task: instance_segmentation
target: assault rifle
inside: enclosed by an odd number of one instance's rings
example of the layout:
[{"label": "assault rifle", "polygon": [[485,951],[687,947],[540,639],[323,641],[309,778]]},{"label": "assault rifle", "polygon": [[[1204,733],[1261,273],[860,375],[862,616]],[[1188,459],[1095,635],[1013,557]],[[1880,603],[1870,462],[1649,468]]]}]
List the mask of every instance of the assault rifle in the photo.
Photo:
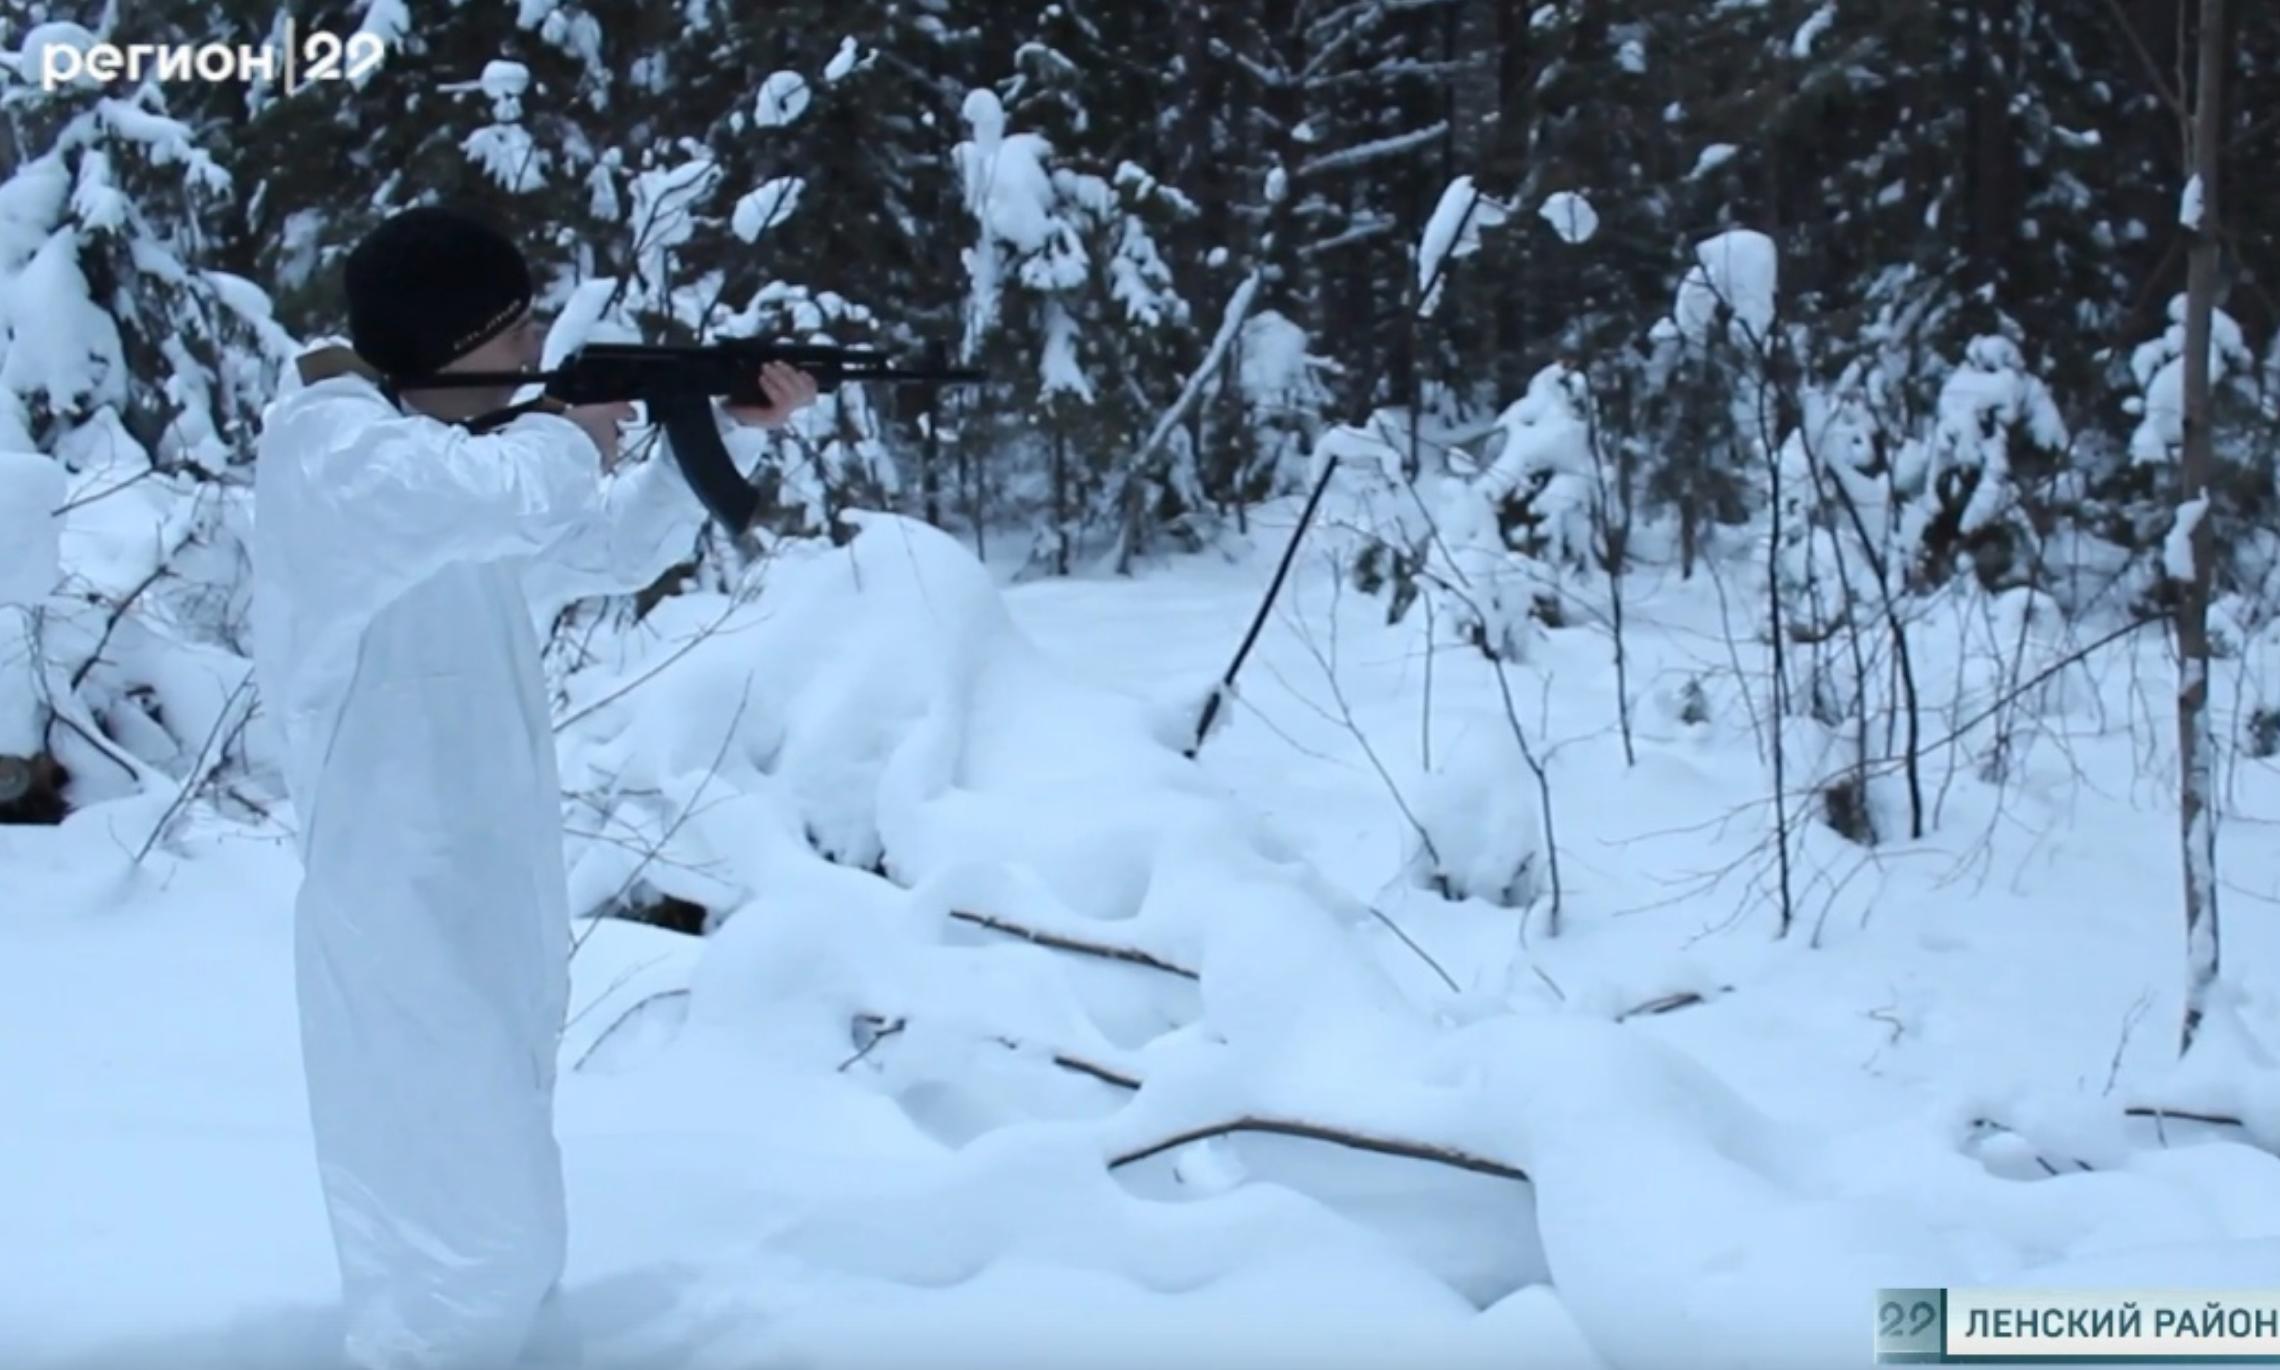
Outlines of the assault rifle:
[{"label": "assault rifle", "polygon": [[660,346],[600,343],[580,347],[553,370],[533,372],[463,372],[388,378],[394,392],[431,389],[544,385],[542,397],[468,421],[471,431],[485,432],[528,412],[619,401],[641,401],[665,431],[681,473],[709,512],[733,533],[749,527],[761,500],[727,454],[709,404],[715,397],[731,405],[763,405],[770,402],[757,383],[762,365],[779,361],[808,373],[823,394],[849,383],[942,385],[975,383],[988,379],[982,371],[949,367],[937,356],[915,369],[898,366],[879,350],[737,339],[706,345]]}]

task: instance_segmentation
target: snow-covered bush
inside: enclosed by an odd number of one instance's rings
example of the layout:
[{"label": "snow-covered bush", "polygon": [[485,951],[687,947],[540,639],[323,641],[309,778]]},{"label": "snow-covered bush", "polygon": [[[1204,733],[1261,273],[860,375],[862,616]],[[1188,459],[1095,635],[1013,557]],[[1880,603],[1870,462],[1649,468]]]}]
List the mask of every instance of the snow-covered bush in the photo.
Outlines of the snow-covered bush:
[{"label": "snow-covered bush", "polygon": [[1842,629],[1874,617],[1886,578],[1898,562],[1899,540],[1885,436],[1855,372],[1828,389],[1809,388],[1801,395],[1802,423],[1784,438],[1778,456],[1779,545],[1776,557],[1785,630],[1794,641],[1817,644]]},{"label": "snow-covered bush", "polygon": [[1647,329],[1644,361],[1629,411],[1646,455],[1641,481],[1642,513],[1674,522],[1677,559],[1681,573],[1691,578],[1705,557],[1717,555],[1716,530],[1747,525],[1768,495],[1763,477],[1765,444],[1776,440],[1763,375],[1775,306],[1774,253],[1763,235],[1739,232],[1697,243],[1693,262],[1677,284],[1671,312]]},{"label": "snow-covered bush", "polygon": [[1420,788],[1414,803],[1418,829],[1410,836],[1407,875],[1413,884],[1455,900],[1478,899],[1505,908],[1527,908],[1549,888],[1543,861],[1544,828],[1540,802],[1528,760],[1510,729],[1490,722],[1452,740]]},{"label": "snow-covered bush", "polygon": [[[1207,470],[1204,484],[1222,489],[1237,500],[1262,497],[1272,489],[1279,475],[1299,465],[1319,435],[1331,398],[1322,376],[1328,364],[1310,350],[1311,341],[1304,328],[1278,310],[1258,310],[1242,323],[1234,360],[1232,383],[1222,376],[1219,391],[1241,405],[1241,421],[1234,431],[1244,435],[1248,461],[1215,481]],[[1222,434],[1222,444],[1233,434]]]},{"label": "snow-covered bush", "polygon": [[1598,496],[1591,449],[1591,399],[1583,373],[1561,361],[1540,370],[1522,397],[1504,409],[1486,452],[1488,464],[1473,486],[1495,508],[1506,545],[1525,558],[1581,571],[1590,560],[1593,506]]},{"label": "snow-covered bush", "polygon": [[[256,286],[210,267],[213,220],[229,205],[233,184],[185,124],[171,117],[155,79],[109,93],[92,81],[42,89],[35,64],[0,65],[0,99],[25,155],[0,185],[0,446],[17,472],[8,482],[9,562],[10,632],[21,649],[0,672],[11,746],[25,746],[69,783],[60,798],[76,806],[169,781],[191,783],[248,764],[249,671],[245,659],[249,462],[260,407],[273,392],[291,347]],[[19,59],[51,41],[77,41],[85,31],[51,24],[26,35]],[[48,462],[55,475],[33,478],[26,461]]]},{"label": "snow-covered bush", "polygon": [[1975,337],[1940,389],[1930,442],[1909,448],[1918,459],[1897,475],[1896,484],[1914,499],[1905,536],[1916,552],[1914,572],[1930,585],[1943,582],[1959,560],[1968,558],[1982,586],[1992,590],[2038,580],[2036,563],[2041,534],[2034,513],[2068,509],[2080,482],[2067,480],[2058,499],[2045,494],[2029,508],[2027,491],[2043,492],[2062,475],[2070,437],[2049,389],[2031,372],[2017,344],[2004,336]]},{"label": "snow-covered bush", "polygon": [[[2267,385],[2237,321],[2220,308],[2211,319],[2210,368],[2213,456],[2207,512],[2217,564],[2212,571],[2217,591],[2242,591],[2250,618],[2273,613],[2270,591],[2280,583],[2280,491],[2271,454],[2274,433],[2280,433],[2280,394]],[[2135,388],[2121,407],[2136,420],[2128,439],[2128,466],[2111,480],[2123,517],[2113,539],[2131,548],[2159,552],[2170,540],[2178,519],[2179,460],[2183,445],[2184,295],[2169,301],[2167,329],[2130,352],[2129,373]],[[2141,596],[2159,603],[2170,593],[2171,558],[2151,555],[2135,567],[2134,584]]]}]

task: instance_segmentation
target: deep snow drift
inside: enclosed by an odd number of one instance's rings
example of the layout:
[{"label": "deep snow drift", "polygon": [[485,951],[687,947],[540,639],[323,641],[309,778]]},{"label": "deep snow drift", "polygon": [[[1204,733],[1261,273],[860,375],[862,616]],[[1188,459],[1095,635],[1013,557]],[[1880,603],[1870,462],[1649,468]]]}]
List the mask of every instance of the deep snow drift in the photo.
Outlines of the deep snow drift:
[{"label": "deep snow drift", "polygon": [[[671,894],[726,913],[703,941],[613,919],[581,925],[560,1107],[574,1222],[567,1300],[589,1366],[1527,1366],[1574,1370],[1865,1365],[1877,1285],[2268,1282],[2280,1255],[2280,1106],[2271,919],[2230,919],[2226,962],[2240,996],[2189,1073],[2167,1067],[2182,976],[2166,773],[2128,739],[2131,678],[2160,679],[2160,653],[2060,674],[2025,721],[2004,783],[1945,763],[1934,834],[1867,853],[1818,828],[1800,853],[1801,926],[1775,939],[1761,842],[1771,826],[1752,725],[1710,585],[1643,578],[1632,588],[1638,764],[1615,737],[1606,634],[1590,626],[1548,632],[1506,695],[1467,648],[1428,643],[1309,556],[1247,674],[1230,726],[1190,764],[1179,747],[1271,567],[1273,548],[1179,563],[1136,579],[999,586],[944,533],[873,516],[848,547],[788,546],[732,594],[673,597],[570,677],[560,709],[574,907]],[[12,1366],[300,1366],[324,1350],[333,1278],[302,1118],[289,969],[292,862],[282,833],[202,815],[133,861],[171,795],[94,805],[56,829],[0,829],[11,906],[0,924],[0,1086],[12,1143],[0,1190],[0,1359]],[[2269,763],[2242,763],[2223,862],[2239,908],[2280,887],[2280,856],[2254,825],[2280,798]],[[1931,697],[1967,719],[1994,686],[1957,615]],[[1515,719],[1546,766],[1561,877],[1555,938],[1534,778],[1513,768]],[[1414,817],[1470,863],[1461,902],[1419,877]],[[2127,1118],[2128,1104],[2230,1114],[2246,1127]],[[1256,521],[1271,545],[1293,513]]]}]

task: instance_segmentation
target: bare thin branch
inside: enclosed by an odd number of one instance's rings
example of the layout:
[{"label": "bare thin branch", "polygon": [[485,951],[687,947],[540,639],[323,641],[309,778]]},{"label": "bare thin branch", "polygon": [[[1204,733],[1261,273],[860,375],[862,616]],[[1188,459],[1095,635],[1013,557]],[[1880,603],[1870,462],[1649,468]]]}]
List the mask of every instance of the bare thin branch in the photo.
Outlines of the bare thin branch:
[{"label": "bare thin branch", "polygon": [[1295,1119],[1246,1116],[1190,1129],[1111,1158],[1110,1169],[1116,1169],[1201,1140],[1239,1133],[1258,1133],[1321,1141],[1360,1151],[1425,1161],[1500,1178],[1529,1182],[1529,1175],[1518,1166],[1452,1147],[1354,1131]]},{"label": "bare thin branch", "polygon": [[953,909],[947,914],[952,919],[1020,938],[1040,946],[1144,967],[1191,980],[1200,980],[1198,972],[1142,949],[1092,941],[1067,934],[1044,931],[985,914]]}]

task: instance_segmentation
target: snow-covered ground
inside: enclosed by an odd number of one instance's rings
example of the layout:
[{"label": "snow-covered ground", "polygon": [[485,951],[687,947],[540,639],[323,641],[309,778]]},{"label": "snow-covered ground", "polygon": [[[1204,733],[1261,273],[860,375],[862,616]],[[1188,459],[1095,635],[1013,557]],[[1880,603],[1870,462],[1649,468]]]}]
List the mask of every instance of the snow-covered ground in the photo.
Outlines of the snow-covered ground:
[{"label": "snow-covered ground", "polygon": [[[874,520],[851,546],[779,557],[744,605],[693,593],[659,607],[623,663],[578,679],[565,732],[565,786],[664,795],[669,859],[643,860],[639,843],[573,836],[573,891],[589,906],[634,879],[734,912],[708,940],[613,920],[580,944],[559,1104],[574,1223],[564,1309],[588,1367],[1515,1366],[1552,1370],[1828,1370],[1870,1363],[1871,1293],[1881,1285],[2269,1285],[2280,1266],[2279,778],[2271,761],[2238,760],[2221,840],[2228,998],[2189,1070],[2171,1066],[2184,977],[2163,644],[2149,632],[2030,692],[2000,784],[1941,750],[1926,769],[1932,835],[1864,851],[1815,826],[1795,859],[1795,927],[1778,939],[1768,780],[1751,719],[1765,651],[1727,636],[1713,579],[1642,576],[1627,603],[1636,764],[1625,763],[1607,633],[1587,625],[1550,633],[1504,691],[1479,657],[1335,581],[1317,538],[1199,764],[1181,759],[1182,727],[1244,628],[1295,508],[1277,505],[1245,554],[1191,557],[1136,577],[999,585],[948,537],[903,520]],[[168,795],[95,805],[56,829],[0,828],[0,1365],[295,1368],[324,1362],[335,1276],[305,1133],[290,968],[293,860],[283,835],[200,816],[135,861]],[[1922,631],[1932,737],[1983,709],[2001,677],[1964,634],[2016,632],[1975,608]],[[1536,783],[1512,735],[1515,716],[1547,771],[1560,883],[1555,935]],[[1419,824],[1472,897],[1455,902],[1420,879]],[[2132,1105],[2232,1116],[2246,1127],[2126,1116]],[[574,834],[644,819],[569,812]]]}]

